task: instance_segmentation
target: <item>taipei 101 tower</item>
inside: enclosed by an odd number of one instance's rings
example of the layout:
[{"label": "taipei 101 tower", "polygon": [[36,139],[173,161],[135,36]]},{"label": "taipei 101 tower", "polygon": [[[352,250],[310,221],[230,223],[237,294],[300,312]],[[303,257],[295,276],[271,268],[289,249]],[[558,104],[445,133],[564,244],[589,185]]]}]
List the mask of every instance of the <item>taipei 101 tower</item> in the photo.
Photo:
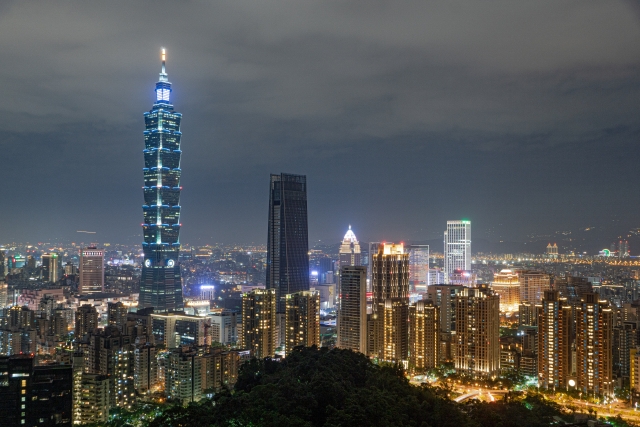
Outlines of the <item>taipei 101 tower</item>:
[{"label": "taipei 101 tower", "polygon": [[140,285],[139,308],[153,307],[155,312],[181,311],[184,307],[179,263],[180,199],[181,188],[180,183],[181,172],[180,165],[181,152],[180,147],[181,139],[180,124],[182,115],[174,111],[170,98],[172,89],[165,69],[166,51],[161,49],[161,71],[155,87],[155,101],[150,111],[144,113],[145,124],[144,139],[145,143],[144,156],[144,166],[143,243],[144,260]]}]

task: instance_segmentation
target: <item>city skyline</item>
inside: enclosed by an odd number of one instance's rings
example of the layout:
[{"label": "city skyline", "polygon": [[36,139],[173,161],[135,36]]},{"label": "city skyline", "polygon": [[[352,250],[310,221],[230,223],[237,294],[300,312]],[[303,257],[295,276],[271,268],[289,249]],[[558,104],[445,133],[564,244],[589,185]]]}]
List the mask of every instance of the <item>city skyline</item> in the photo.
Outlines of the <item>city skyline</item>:
[{"label": "city skyline", "polygon": [[[526,5],[508,7],[491,0],[480,9],[462,8],[454,14],[443,4],[410,3],[391,12],[380,5],[372,6],[354,29],[349,24],[360,10],[349,2],[343,7],[315,3],[295,9],[167,4],[167,9],[128,5],[124,18],[119,7],[102,5],[67,6],[4,4],[1,53],[9,65],[0,71],[5,97],[0,123],[3,132],[1,168],[10,181],[2,193],[16,208],[1,211],[0,241],[78,240],[76,230],[95,231],[102,241],[139,242],[137,222],[140,179],[138,171],[140,122],[134,118],[145,108],[147,70],[155,64],[157,49],[164,44],[176,60],[174,76],[182,88],[178,99],[189,124],[189,150],[182,159],[190,173],[184,175],[184,242],[263,242],[264,177],[275,169],[308,175],[310,241],[334,239],[348,223],[354,224],[362,241],[423,241],[437,238],[446,219],[471,218],[478,239],[523,241],[527,235],[610,226],[612,239],[636,227],[634,189],[638,174],[632,163],[639,150],[635,136],[640,128],[635,106],[637,96],[638,10],[629,2],[612,2],[598,6],[550,4],[531,15]],[[167,13],[175,22],[159,39],[154,26]],[[505,18],[521,23],[519,37],[511,37]],[[346,180],[359,185],[355,193],[340,184]],[[54,179],[57,191],[40,184]],[[135,36],[119,30],[123,26],[136,29]],[[595,32],[588,17],[600,24]],[[622,171],[622,179],[615,179],[613,171]],[[588,210],[578,208],[595,199]]]}]

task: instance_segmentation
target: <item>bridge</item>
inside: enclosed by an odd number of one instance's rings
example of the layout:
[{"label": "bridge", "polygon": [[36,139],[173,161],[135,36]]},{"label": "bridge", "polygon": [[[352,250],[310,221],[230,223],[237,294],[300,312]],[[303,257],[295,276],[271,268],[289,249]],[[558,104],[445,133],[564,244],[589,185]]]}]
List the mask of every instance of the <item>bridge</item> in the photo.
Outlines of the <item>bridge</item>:
[{"label": "bridge", "polygon": [[494,390],[484,390],[475,390],[460,396],[454,399],[454,401],[459,402],[463,402],[469,399],[476,397],[487,394],[488,400],[492,402],[496,400],[494,396],[497,395],[504,395],[509,393],[509,391],[500,389]]}]

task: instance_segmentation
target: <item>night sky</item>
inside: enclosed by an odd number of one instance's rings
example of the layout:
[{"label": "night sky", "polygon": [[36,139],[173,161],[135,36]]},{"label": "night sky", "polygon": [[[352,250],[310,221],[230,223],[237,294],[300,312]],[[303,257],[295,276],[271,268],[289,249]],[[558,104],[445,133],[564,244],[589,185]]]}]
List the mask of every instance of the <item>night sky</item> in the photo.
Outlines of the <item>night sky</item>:
[{"label": "night sky", "polygon": [[423,240],[441,237],[447,219],[471,218],[474,238],[524,240],[527,235],[591,227],[612,227],[612,234],[639,227],[640,133],[640,1],[376,1],[101,1],[1,1],[0,6],[0,242],[23,241],[87,240],[75,230],[96,231],[96,242],[141,242],[143,166],[143,112],[151,108],[160,67],[159,49],[167,48],[167,67],[175,109],[182,113],[182,243],[266,243],[269,173],[289,172],[308,175],[309,239],[336,242],[351,224],[360,240]]}]

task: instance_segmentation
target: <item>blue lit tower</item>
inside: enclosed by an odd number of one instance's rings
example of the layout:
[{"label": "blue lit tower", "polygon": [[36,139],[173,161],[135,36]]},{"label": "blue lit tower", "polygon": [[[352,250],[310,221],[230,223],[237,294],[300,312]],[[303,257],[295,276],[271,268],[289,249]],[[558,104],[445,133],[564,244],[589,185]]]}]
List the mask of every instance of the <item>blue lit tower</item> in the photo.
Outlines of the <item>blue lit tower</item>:
[{"label": "blue lit tower", "polygon": [[180,270],[178,261],[179,251],[180,210],[179,201],[181,188],[180,183],[181,170],[180,165],[181,152],[180,147],[181,134],[180,130],[181,114],[174,111],[173,106],[170,102],[171,84],[165,71],[165,50],[161,50],[162,69],[156,87],[156,100],[149,112],[144,113],[145,121],[144,178],[143,233],[144,239],[143,243],[144,259],[140,288],[139,308],[153,307],[156,312],[180,311],[184,309]]}]

